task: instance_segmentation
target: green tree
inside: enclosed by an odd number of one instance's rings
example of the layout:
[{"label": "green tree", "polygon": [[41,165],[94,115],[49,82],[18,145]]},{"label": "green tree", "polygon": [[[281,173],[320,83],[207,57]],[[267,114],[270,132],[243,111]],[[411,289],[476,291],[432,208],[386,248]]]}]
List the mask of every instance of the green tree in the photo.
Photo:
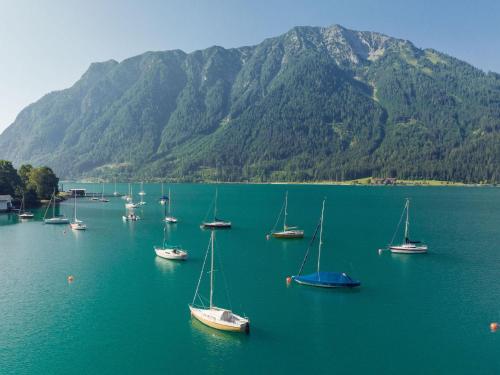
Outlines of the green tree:
[{"label": "green tree", "polygon": [[21,180],[17,173],[16,169],[15,169],[10,161],[0,160],[0,194],[7,194],[15,196],[17,192],[21,189],[22,185]]},{"label": "green tree", "polygon": [[33,168],[29,176],[28,190],[33,189],[36,193],[38,199],[48,199],[55,190],[56,194],[58,191],[58,185],[59,179],[54,173],[51,168],[47,167],[41,167],[37,168]]}]

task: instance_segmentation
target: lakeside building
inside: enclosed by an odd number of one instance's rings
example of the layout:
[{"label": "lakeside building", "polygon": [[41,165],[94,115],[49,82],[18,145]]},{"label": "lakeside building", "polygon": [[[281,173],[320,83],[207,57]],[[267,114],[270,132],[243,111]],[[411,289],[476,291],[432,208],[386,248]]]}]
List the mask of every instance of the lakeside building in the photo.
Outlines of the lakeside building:
[{"label": "lakeside building", "polygon": [[12,197],[9,195],[0,195],[0,212],[7,212],[11,210],[13,206],[12,205]]}]

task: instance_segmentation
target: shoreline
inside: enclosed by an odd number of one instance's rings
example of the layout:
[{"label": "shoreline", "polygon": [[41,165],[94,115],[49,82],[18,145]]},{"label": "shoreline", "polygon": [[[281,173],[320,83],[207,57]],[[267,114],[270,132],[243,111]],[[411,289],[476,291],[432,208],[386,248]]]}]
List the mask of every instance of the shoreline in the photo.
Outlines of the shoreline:
[{"label": "shoreline", "polygon": [[[230,184],[253,185],[319,185],[342,186],[356,186],[379,187],[413,186],[432,187],[498,187],[498,184],[490,183],[468,183],[451,181],[431,180],[397,180],[392,183],[373,183],[371,178],[358,179],[343,181],[329,181],[331,180],[319,181],[290,182],[284,181],[254,182],[246,181],[216,181],[212,180],[200,181],[163,181],[167,184],[177,184],[181,183],[192,184]],[[102,183],[102,180],[85,179],[83,180],[69,180],[61,181],[62,184],[69,183],[87,183],[91,184]],[[148,181],[143,181],[147,183],[161,183],[161,181],[155,179]],[[115,181],[108,181],[103,183],[111,184]],[[130,183],[122,181],[117,183]]]}]

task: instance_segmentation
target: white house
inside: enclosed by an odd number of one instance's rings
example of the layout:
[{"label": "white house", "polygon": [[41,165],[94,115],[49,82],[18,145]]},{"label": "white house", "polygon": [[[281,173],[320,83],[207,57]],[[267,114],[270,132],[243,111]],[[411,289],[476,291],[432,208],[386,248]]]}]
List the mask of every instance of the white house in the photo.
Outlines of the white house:
[{"label": "white house", "polygon": [[0,195],[0,212],[6,212],[12,209],[12,197],[9,195]]}]

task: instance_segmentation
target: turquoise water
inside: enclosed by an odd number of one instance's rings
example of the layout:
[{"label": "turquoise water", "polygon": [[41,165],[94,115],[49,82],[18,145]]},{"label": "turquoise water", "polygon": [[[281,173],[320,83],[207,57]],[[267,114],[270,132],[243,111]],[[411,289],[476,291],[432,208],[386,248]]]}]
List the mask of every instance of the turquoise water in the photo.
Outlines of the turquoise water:
[{"label": "turquoise water", "polygon": [[[214,196],[214,185],[172,185],[172,209],[181,222],[168,228],[169,238],[189,251],[190,259],[182,264],[156,258],[152,246],[162,242],[162,207],[156,201],[160,194],[159,185],[145,185],[147,206],[137,212],[144,219],[134,223],[123,223],[124,201],[116,197],[106,204],[79,199],[79,216],[90,228],[85,232],[73,232],[65,226],[47,226],[38,221],[19,223],[13,215],[0,215],[0,374],[165,374],[169,373],[248,374],[258,373],[417,374],[500,374],[500,333],[490,333],[489,322],[500,321],[500,188],[353,187],[262,185],[219,185],[219,217],[233,221],[233,229],[217,232],[216,257],[223,263],[216,266],[216,302],[252,319],[249,336],[217,332],[191,320],[187,304],[192,300],[210,235],[199,228]],[[296,285],[286,286],[285,276],[296,273],[319,217],[322,197],[327,197],[322,268],[326,271],[344,271],[363,282],[358,290],[326,290]],[[413,256],[378,254],[377,249],[386,245],[392,236],[406,197],[412,198],[413,236],[428,242],[430,254]],[[306,230],[305,240],[265,240],[265,233],[273,227],[287,189],[289,193],[289,222]],[[71,216],[72,201],[62,203],[60,210]],[[315,251],[305,271],[313,271],[316,255]],[[73,184],[93,190],[101,191],[97,185]],[[74,275],[74,283],[68,284],[67,275]],[[223,280],[227,279],[229,303]],[[126,192],[126,185],[119,185],[119,191]]]}]

